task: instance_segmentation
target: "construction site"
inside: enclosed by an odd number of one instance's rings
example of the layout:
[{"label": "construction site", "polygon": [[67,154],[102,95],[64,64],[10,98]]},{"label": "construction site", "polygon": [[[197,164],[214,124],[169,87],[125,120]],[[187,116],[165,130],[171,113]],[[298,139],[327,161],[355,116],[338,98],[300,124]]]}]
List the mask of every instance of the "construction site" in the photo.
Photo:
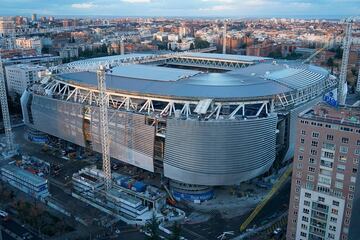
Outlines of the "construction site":
[{"label": "construction site", "polygon": [[[170,234],[169,226],[177,222],[185,224],[184,239],[215,239],[220,233],[234,237],[248,231],[256,232],[258,227],[283,218],[287,208],[289,190],[288,186],[296,134],[295,122],[298,114],[323,99],[324,94],[337,89],[339,103],[344,103],[346,96],[346,65],[351,27],[349,21],[345,38],[342,70],[338,78],[325,69],[309,64],[321,49],[302,62],[277,60],[270,58],[226,54],[226,40],[222,54],[209,53],[213,48],[188,52],[158,54],[130,54],[84,60],[48,68],[48,75],[30,86],[21,97],[22,111],[25,125],[12,132],[6,99],[5,82],[0,78],[0,98],[4,120],[5,136],[2,142],[2,157],[1,166],[2,180],[46,203],[50,202],[53,208],[87,226],[94,224],[92,216],[97,215],[97,225],[108,227],[124,222],[135,227],[145,226],[154,216],[160,221],[163,232]],[[38,183],[38,194],[12,184],[7,173],[17,171]],[[225,220],[223,226],[214,226],[214,218]]]}]

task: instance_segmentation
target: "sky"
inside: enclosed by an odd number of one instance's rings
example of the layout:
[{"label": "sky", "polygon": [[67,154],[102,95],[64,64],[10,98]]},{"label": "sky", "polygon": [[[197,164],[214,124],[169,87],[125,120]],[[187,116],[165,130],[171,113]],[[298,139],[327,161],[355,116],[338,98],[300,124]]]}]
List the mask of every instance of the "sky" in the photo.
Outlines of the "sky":
[{"label": "sky", "polygon": [[88,16],[92,15],[99,16],[158,16],[181,17],[231,17],[235,18],[252,17],[307,17],[330,18],[339,18],[349,16],[355,16],[360,14],[360,0],[256,0],[0,0],[0,15],[14,15],[29,16],[33,13],[37,13],[40,16],[44,15],[65,16]]}]

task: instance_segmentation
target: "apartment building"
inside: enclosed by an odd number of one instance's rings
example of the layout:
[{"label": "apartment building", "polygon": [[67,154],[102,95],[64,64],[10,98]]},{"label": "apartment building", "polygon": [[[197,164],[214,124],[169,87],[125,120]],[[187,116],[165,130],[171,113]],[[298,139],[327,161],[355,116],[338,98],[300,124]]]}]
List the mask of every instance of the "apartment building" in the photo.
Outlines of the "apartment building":
[{"label": "apartment building", "polygon": [[37,65],[27,64],[19,64],[15,65],[5,66],[6,78],[8,91],[10,95],[18,94],[21,95],[25,91],[28,86],[39,80],[40,80],[40,78],[39,74],[43,73],[46,71],[46,67]]},{"label": "apartment building", "polygon": [[321,102],[312,109],[304,112],[299,116],[297,124],[297,136],[294,159],[290,202],[287,232],[287,239],[306,240],[312,240],[339,239],[343,240],[354,239],[356,228],[349,228],[352,216],[357,217],[354,213],[354,202],[360,199],[359,193],[358,168],[360,156],[360,107],[331,107]]}]

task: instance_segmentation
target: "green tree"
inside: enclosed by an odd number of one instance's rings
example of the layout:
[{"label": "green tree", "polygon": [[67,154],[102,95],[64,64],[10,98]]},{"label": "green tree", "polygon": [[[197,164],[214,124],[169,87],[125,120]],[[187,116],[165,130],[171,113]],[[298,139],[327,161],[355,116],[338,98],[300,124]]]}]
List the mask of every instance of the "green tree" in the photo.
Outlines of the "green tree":
[{"label": "green tree", "polygon": [[210,45],[210,43],[209,42],[198,37],[196,38],[195,39],[195,48],[200,49],[204,48],[208,48]]},{"label": "green tree", "polygon": [[172,227],[172,232],[171,236],[169,240],[180,240],[181,234],[180,236],[181,232],[181,225],[178,223],[174,223]]},{"label": "green tree", "polygon": [[146,239],[149,240],[160,240],[159,229],[159,224],[160,224],[155,215],[154,213],[152,217],[146,224],[145,227],[146,232],[148,232],[150,236],[147,236]]}]

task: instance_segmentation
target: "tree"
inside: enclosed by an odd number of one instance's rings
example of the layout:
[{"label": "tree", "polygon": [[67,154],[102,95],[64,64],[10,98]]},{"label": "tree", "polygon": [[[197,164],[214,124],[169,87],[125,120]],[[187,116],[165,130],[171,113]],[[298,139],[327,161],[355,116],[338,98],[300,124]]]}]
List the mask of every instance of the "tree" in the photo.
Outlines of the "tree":
[{"label": "tree", "polygon": [[145,228],[146,232],[148,232],[150,236],[147,236],[146,239],[149,240],[160,240],[159,231],[159,224],[160,224],[155,215],[155,213],[153,213],[152,218],[146,223]]},{"label": "tree", "polygon": [[181,229],[181,225],[178,223],[174,223],[172,227],[172,232],[171,236],[169,240],[180,240]]},{"label": "tree", "polygon": [[195,48],[194,43],[191,43],[190,46],[190,50],[193,50]]},{"label": "tree", "polygon": [[195,39],[195,48],[200,49],[204,48],[208,48],[210,45],[210,43],[209,42],[198,37],[196,38]]}]

